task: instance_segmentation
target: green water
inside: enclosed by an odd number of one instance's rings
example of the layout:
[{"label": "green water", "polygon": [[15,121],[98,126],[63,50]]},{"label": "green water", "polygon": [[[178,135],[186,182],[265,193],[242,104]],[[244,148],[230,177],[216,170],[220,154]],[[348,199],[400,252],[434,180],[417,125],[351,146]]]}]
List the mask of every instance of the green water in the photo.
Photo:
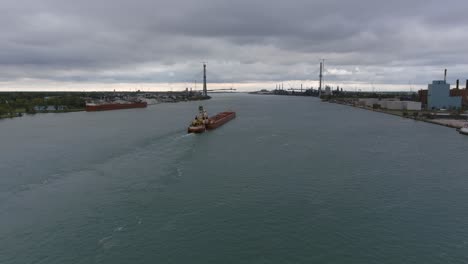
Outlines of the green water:
[{"label": "green water", "polygon": [[322,263],[468,263],[468,137],[459,135],[452,129],[334,104],[323,103],[314,98],[240,95],[219,95],[203,103],[210,113],[228,110],[237,110],[237,118],[217,130],[200,135],[186,135],[186,126],[196,113],[199,102],[155,105],[142,109],[90,113],[46,114],[0,121],[0,263]]}]

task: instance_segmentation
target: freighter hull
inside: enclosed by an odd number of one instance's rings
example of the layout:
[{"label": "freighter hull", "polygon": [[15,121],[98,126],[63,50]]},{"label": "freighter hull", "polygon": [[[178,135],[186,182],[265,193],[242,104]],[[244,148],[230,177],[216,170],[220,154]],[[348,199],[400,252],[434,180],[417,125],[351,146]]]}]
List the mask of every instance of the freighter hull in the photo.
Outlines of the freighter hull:
[{"label": "freighter hull", "polygon": [[208,130],[212,130],[217,128],[223,125],[236,117],[236,113],[234,112],[222,112],[210,118],[206,126],[207,131]]},{"label": "freighter hull", "polygon": [[212,130],[217,128],[223,125],[236,117],[236,113],[234,112],[222,112],[218,114],[205,120],[204,124],[198,125],[192,125],[188,127],[188,133],[202,133],[206,131],[204,130]]},{"label": "freighter hull", "polygon": [[124,109],[139,108],[143,108],[147,107],[147,103],[145,102],[138,102],[134,103],[126,103],[106,104],[87,104],[86,107],[86,111],[90,112],[95,111],[102,111],[115,110]]}]

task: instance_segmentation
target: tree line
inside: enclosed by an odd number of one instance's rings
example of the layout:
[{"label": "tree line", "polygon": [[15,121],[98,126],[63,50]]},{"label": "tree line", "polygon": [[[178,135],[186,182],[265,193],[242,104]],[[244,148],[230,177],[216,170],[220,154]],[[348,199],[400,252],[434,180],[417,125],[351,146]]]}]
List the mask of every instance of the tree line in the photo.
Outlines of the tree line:
[{"label": "tree line", "polygon": [[56,110],[63,109],[63,111],[78,110],[84,109],[85,105],[84,93],[35,93],[17,92],[15,93],[0,93],[0,117],[8,116],[13,117],[23,113],[28,113],[32,114],[38,112],[38,109],[46,109],[51,106]]}]

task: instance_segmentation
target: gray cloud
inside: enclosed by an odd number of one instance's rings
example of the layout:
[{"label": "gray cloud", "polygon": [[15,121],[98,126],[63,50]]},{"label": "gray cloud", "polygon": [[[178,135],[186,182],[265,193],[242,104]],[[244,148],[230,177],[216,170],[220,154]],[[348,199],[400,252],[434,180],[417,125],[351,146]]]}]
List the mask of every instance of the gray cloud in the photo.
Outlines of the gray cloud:
[{"label": "gray cloud", "polygon": [[68,82],[152,82],[156,83],[191,82],[199,77],[201,61],[209,62],[210,81],[231,83],[250,82],[275,82],[283,80],[316,80],[319,59],[326,58],[327,79],[338,83],[359,82],[391,84],[426,83],[437,77],[441,69],[448,67],[453,78],[468,79],[468,17],[464,13],[468,6],[464,1],[374,1],[370,0],[348,1],[331,0],[327,1],[298,0],[294,1],[248,0],[217,0],[131,1],[127,0],[75,1],[51,0],[3,0],[0,6],[0,81],[9,83],[26,78]]}]

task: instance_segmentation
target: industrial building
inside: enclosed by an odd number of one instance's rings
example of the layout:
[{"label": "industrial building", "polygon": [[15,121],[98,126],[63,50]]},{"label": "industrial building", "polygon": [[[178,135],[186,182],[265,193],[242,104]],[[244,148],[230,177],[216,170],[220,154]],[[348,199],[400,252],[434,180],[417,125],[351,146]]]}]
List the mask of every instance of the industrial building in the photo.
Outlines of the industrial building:
[{"label": "industrial building", "polygon": [[359,100],[358,98],[358,103],[361,105],[368,107],[373,107],[373,105],[378,103],[379,101],[379,99],[377,98],[360,98]]},{"label": "industrial building", "polygon": [[383,99],[381,100],[377,98],[361,98],[360,100],[359,98],[359,103],[368,107],[375,107],[373,106],[378,104],[379,108],[391,110],[399,110],[420,111],[421,109],[421,102],[409,101],[402,101],[394,99]]},{"label": "industrial building", "polygon": [[458,109],[462,107],[462,98],[459,96],[450,96],[450,85],[444,80],[437,80],[428,85],[427,105],[428,109]]},{"label": "industrial building", "polygon": [[403,110],[416,111],[420,111],[421,109],[421,102],[407,101],[382,101],[381,106],[381,108],[391,110]]},{"label": "industrial building", "polygon": [[459,80],[457,80],[456,84],[456,88],[450,90],[450,96],[458,96],[462,97],[462,106],[464,107],[468,107],[468,80],[466,80],[466,85],[464,89],[460,89],[459,86]]},{"label": "industrial building", "polygon": [[447,70],[445,70],[444,80],[440,80],[434,81],[428,85],[428,90],[420,90],[418,93],[420,101],[425,109],[459,109],[463,107],[468,107],[468,79],[465,89],[459,89],[459,80],[457,80],[455,89],[450,89],[450,84],[446,82]]}]

